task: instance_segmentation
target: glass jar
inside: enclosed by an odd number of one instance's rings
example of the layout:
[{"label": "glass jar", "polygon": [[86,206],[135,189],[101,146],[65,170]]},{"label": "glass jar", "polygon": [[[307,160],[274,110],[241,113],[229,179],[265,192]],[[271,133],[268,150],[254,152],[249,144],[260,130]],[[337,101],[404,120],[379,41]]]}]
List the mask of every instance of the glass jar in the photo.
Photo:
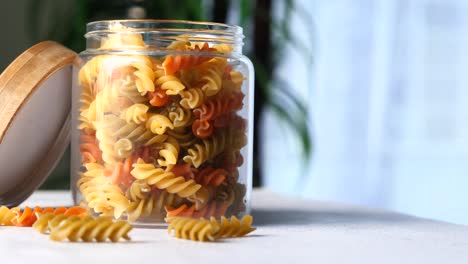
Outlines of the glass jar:
[{"label": "glass jar", "polygon": [[150,20],[93,21],[87,25],[87,49],[80,54],[81,62],[74,69],[73,103],[72,110],[74,125],[72,136],[72,181],[73,196],[76,203],[86,207],[96,215],[111,216],[117,219],[125,219],[138,225],[157,225],[163,223],[165,217],[177,216],[200,217],[241,216],[249,212],[252,174],[253,98],[253,66],[249,59],[242,55],[243,37],[242,28],[231,25],[203,22]]}]

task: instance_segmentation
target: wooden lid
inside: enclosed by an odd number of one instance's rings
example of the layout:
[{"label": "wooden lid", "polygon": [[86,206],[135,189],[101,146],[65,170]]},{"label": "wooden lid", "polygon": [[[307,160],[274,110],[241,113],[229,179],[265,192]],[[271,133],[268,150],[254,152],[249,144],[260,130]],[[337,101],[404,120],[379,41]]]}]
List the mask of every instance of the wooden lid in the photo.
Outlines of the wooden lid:
[{"label": "wooden lid", "polygon": [[21,203],[42,184],[61,157],[69,142],[72,77],[72,65],[76,60],[77,54],[56,42],[46,41],[38,44],[27,50],[11,63],[0,76],[0,204],[12,206]]}]

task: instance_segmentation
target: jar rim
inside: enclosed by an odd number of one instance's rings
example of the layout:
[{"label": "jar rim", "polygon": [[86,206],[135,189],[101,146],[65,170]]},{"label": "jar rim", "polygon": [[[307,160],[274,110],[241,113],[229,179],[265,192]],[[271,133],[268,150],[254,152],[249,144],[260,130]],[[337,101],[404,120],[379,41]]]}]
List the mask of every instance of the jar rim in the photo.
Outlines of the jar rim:
[{"label": "jar rim", "polygon": [[[205,34],[222,37],[226,39],[230,42],[235,42],[242,41],[244,37],[242,27],[236,25],[214,22],[183,20],[170,20],[148,19],[124,19],[122,20],[102,20],[90,22],[86,26],[87,31],[85,35],[86,38],[99,34],[104,34],[124,32],[129,33],[154,33],[163,32],[166,34],[170,33],[179,34]],[[115,28],[119,23],[124,28]]]}]

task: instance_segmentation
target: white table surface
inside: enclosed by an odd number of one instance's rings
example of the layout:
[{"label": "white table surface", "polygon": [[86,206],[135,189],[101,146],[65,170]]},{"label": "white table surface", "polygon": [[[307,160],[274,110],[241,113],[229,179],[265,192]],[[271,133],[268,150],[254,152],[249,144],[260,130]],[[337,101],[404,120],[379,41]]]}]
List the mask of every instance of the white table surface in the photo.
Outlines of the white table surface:
[{"label": "white table surface", "polygon": [[[218,243],[204,243],[181,240],[168,236],[165,229],[134,229],[131,233],[132,241],[114,244],[110,243],[58,243],[49,240],[47,236],[39,234],[31,228],[9,227],[0,227],[0,264],[31,263],[59,263],[64,264],[81,263],[150,263],[154,264],[171,263],[308,263],[421,263],[468,264],[468,227],[429,220],[378,210],[333,203],[300,200],[282,197],[265,190],[255,190],[253,196],[253,208],[254,224],[258,229],[246,238],[226,240]],[[69,192],[37,192],[22,205],[58,206],[72,204]]]}]

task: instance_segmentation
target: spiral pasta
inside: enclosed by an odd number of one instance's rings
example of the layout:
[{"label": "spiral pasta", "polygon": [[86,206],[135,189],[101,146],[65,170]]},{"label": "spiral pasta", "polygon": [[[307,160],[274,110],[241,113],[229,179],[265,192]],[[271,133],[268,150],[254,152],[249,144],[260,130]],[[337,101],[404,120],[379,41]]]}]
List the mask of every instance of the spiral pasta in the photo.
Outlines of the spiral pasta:
[{"label": "spiral pasta", "polygon": [[94,96],[93,96],[91,87],[87,86],[83,86],[80,97],[80,106],[79,108],[80,114],[78,118],[80,122],[78,129],[82,130],[85,129],[95,129],[94,125],[89,121],[88,116],[88,110],[90,106],[94,99]]},{"label": "spiral pasta", "polygon": [[201,88],[194,87],[180,92],[181,99],[180,104],[180,105],[186,109],[193,109],[200,106],[204,101],[205,99],[205,94]]},{"label": "spiral pasta", "polygon": [[183,164],[178,164],[173,166],[170,170],[173,173],[178,176],[182,176],[187,180],[194,179],[195,177],[196,169],[192,168],[190,164],[185,163]]},{"label": "spiral pasta", "polygon": [[132,168],[134,157],[127,157],[123,163],[119,163],[115,164],[113,168],[109,169],[106,169],[104,173],[110,182],[114,184],[118,184],[122,186],[130,186],[131,184],[134,180],[133,176],[131,176],[130,172]]},{"label": "spiral pasta", "polygon": [[170,98],[166,93],[165,91],[160,88],[156,88],[154,92],[148,92],[147,97],[149,101],[150,105],[157,107],[161,107],[166,105],[169,103],[170,99]]},{"label": "spiral pasta", "polygon": [[12,226],[13,224],[12,220],[16,217],[16,214],[19,210],[19,208],[15,208],[9,209],[9,208],[5,206],[1,206],[0,209],[0,226]]},{"label": "spiral pasta", "polygon": [[166,208],[167,213],[167,217],[189,217],[193,218],[208,217],[212,216],[216,218],[223,216],[226,212],[231,203],[227,202],[213,201],[208,204],[202,208],[197,210],[195,205],[190,206],[190,207],[184,204],[177,208],[167,207]]},{"label": "spiral pasta", "polygon": [[55,228],[61,224],[64,220],[72,221],[76,221],[80,219],[80,217],[72,215],[73,216],[69,216],[62,214],[44,213],[40,213],[36,215],[38,216],[38,220],[34,223],[32,227],[39,232],[43,234],[45,234],[51,230],[51,229]]},{"label": "spiral pasta", "polygon": [[186,148],[194,144],[197,140],[197,139],[190,129],[189,129],[181,128],[183,129],[178,129],[170,130],[166,131],[166,134],[171,137],[175,139],[180,147]]},{"label": "spiral pasta", "polygon": [[120,138],[114,145],[114,150],[118,158],[126,158],[130,156],[133,152],[134,148],[132,141],[127,138]]},{"label": "spiral pasta", "polygon": [[177,163],[180,148],[178,143],[174,138],[170,137],[169,136],[168,140],[161,145],[161,149],[159,152],[160,159],[157,160],[159,165],[167,167],[169,169],[174,165]]},{"label": "spiral pasta", "polygon": [[101,67],[102,67],[102,62],[108,58],[108,56],[97,56],[86,62],[86,63],[80,70],[78,74],[79,84],[81,86],[84,88],[84,91],[90,91],[85,89],[91,89],[99,72]]},{"label": "spiral pasta", "polygon": [[[208,56],[198,55],[168,55],[163,63],[164,70],[167,75],[172,75],[178,71],[181,70],[193,68],[208,60],[213,57]],[[204,43],[204,45],[200,48],[197,44],[193,50],[197,52],[209,52],[217,50],[209,47],[208,43]],[[171,49],[186,49],[186,43],[181,41],[173,44],[177,44],[172,46]]]},{"label": "spiral pasta", "polygon": [[168,224],[169,222],[168,231],[169,234],[174,233],[174,236],[178,238],[190,240],[203,242],[208,241],[215,241],[217,237],[216,236],[220,229],[220,226],[211,222],[211,221],[203,219],[197,219],[182,217],[172,217],[167,219]]},{"label": "spiral pasta", "polygon": [[[102,215],[109,216],[113,215],[113,208],[107,204],[107,200],[105,194],[100,185],[102,184],[106,184],[108,180],[103,176],[90,177],[83,174],[77,182],[77,186],[80,191],[81,195],[82,195],[87,207],[91,208],[95,213]],[[101,171],[104,172],[104,170]]]},{"label": "spiral pasta", "polygon": [[78,180],[77,185],[87,204],[91,208],[97,213],[106,216],[112,215],[116,218],[120,218],[123,212],[129,207],[130,203],[128,199],[125,196],[122,190],[115,184],[111,183],[110,177],[106,177],[106,170],[102,165],[96,164],[87,164],[88,171]]},{"label": "spiral pasta", "polygon": [[122,116],[121,117],[126,120],[127,124],[132,122],[136,124],[140,124],[145,123],[148,117],[147,113],[149,109],[149,107],[143,104],[134,104],[122,112]]},{"label": "spiral pasta", "polygon": [[166,92],[167,95],[176,95],[180,93],[181,91],[185,89],[185,85],[176,77],[171,75],[164,75],[160,77],[155,81],[155,85],[159,87]]},{"label": "spiral pasta", "polygon": [[148,64],[138,63],[134,63],[131,65],[137,69],[134,73],[134,74],[136,78],[136,85],[137,89],[140,93],[143,96],[147,94],[147,92],[154,92],[155,88],[154,80],[155,78],[154,72],[152,68],[151,69],[152,63]]},{"label": "spiral pasta", "polygon": [[168,118],[172,121],[174,129],[175,128],[183,128],[191,125],[192,121],[192,112],[181,107],[177,105],[174,105],[169,108]]},{"label": "spiral pasta", "polygon": [[133,222],[142,217],[147,216],[151,214],[155,204],[154,194],[151,194],[151,188],[146,182],[139,180],[133,182],[127,192],[127,196],[131,201],[130,205],[126,210],[128,222]]},{"label": "spiral pasta", "polygon": [[28,227],[33,226],[37,219],[38,214],[46,213],[50,213],[55,215],[60,214],[67,216],[75,215],[79,217],[85,217],[87,214],[87,210],[82,207],[72,207],[68,208],[64,207],[53,208],[51,207],[42,208],[37,206],[33,209],[27,206],[23,211],[18,210],[14,210],[15,216],[11,221],[12,224],[16,226]]},{"label": "spiral pasta", "polygon": [[235,93],[228,96],[214,98],[206,102],[198,108],[193,111],[196,117],[203,121],[213,120],[222,115],[235,111],[242,109],[242,102],[244,95],[241,93]]},{"label": "spiral pasta", "polygon": [[217,237],[229,238],[230,237],[241,237],[246,235],[252,232],[257,229],[251,226],[253,221],[253,217],[249,215],[246,215],[239,221],[238,217],[232,216],[229,221],[226,217],[222,216],[220,222],[214,217],[210,217],[210,222],[214,225],[219,227],[219,228],[216,234]]},{"label": "spiral pasta", "polygon": [[200,78],[201,88],[206,96],[212,96],[217,94],[221,90],[222,84],[222,79],[224,72],[224,70],[227,64],[227,60],[224,58],[216,57],[200,65],[201,70],[201,80]]},{"label": "spiral pasta", "polygon": [[183,177],[179,176],[175,176],[172,172],[163,170],[163,169],[154,167],[154,165],[145,163],[143,160],[139,159],[136,164],[133,165],[134,169],[130,173],[137,179],[146,181],[149,185],[157,187],[157,188],[166,190],[170,193],[174,193],[184,198],[196,195],[196,194],[203,186],[196,184],[194,180],[185,181]]},{"label": "spiral pasta", "polygon": [[187,150],[188,155],[184,156],[183,159],[186,163],[190,163],[197,168],[201,166],[201,164],[221,153],[224,149],[226,144],[226,135],[223,133],[219,133],[214,135],[210,138],[202,140],[202,144],[197,143],[192,147]]},{"label": "spiral pasta", "polygon": [[236,93],[241,91],[241,89],[242,85],[245,80],[245,79],[244,75],[240,72],[236,71],[231,71],[227,73],[227,78],[222,80],[222,88],[223,92],[230,93]]},{"label": "spiral pasta", "polygon": [[90,163],[94,163],[102,161],[102,152],[99,148],[95,135],[87,135],[85,134],[80,136],[81,144],[79,148],[80,152],[81,153],[83,158],[82,163],[85,164]]},{"label": "spiral pasta", "polygon": [[211,185],[216,187],[223,183],[226,178],[228,173],[226,170],[218,168],[218,169],[209,166],[207,167],[206,167],[196,174],[195,178],[196,182],[202,185],[202,186],[206,186]]},{"label": "spiral pasta", "polygon": [[[131,76],[128,73],[126,76],[120,79],[113,82],[114,89],[118,91],[120,96],[121,96],[128,99],[129,100],[134,103],[142,103],[146,101],[146,98],[140,94],[134,81]],[[148,92],[147,94],[151,93],[152,92]]]},{"label": "spiral pasta", "polygon": [[95,219],[91,217],[85,217],[84,219],[68,218],[63,219],[58,226],[51,228],[50,239],[56,241],[62,241],[66,239],[72,242],[76,242],[81,241],[86,242],[90,242],[94,241],[101,242],[108,240],[112,242],[117,242],[121,239],[130,240],[128,234],[132,227],[127,222],[121,221],[113,222],[111,219],[102,217]]},{"label": "spiral pasta", "polygon": [[168,129],[174,129],[174,127],[172,123],[169,118],[163,115],[157,114],[155,114],[150,117],[149,118],[146,123],[146,127],[153,133],[159,135],[163,135],[166,131]]},{"label": "spiral pasta", "polygon": [[164,142],[167,138],[167,135],[156,135],[146,128],[145,125],[138,125],[134,123],[127,123],[122,119],[116,116],[111,115],[107,115],[106,118],[109,127],[112,132],[111,135],[114,138],[125,138],[133,142],[133,144],[142,144],[146,146]]},{"label": "spiral pasta", "polygon": [[209,137],[213,134],[214,130],[214,126],[208,121],[204,121],[197,119],[192,124],[192,131],[195,136],[202,139],[205,139]]},{"label": "spiral pasta", "polygon": [[115,153],[114,144],[116,143],[116,139],[112,134],[112,130],[107,127],[106,127],[104,123],[99,122],[98,128],[96,132],[96,137],[99,141],[99,147],[102,153],[102,157],[103,161],[109,164],[113,164],[117,163],[119,159],[116,152]]}]

